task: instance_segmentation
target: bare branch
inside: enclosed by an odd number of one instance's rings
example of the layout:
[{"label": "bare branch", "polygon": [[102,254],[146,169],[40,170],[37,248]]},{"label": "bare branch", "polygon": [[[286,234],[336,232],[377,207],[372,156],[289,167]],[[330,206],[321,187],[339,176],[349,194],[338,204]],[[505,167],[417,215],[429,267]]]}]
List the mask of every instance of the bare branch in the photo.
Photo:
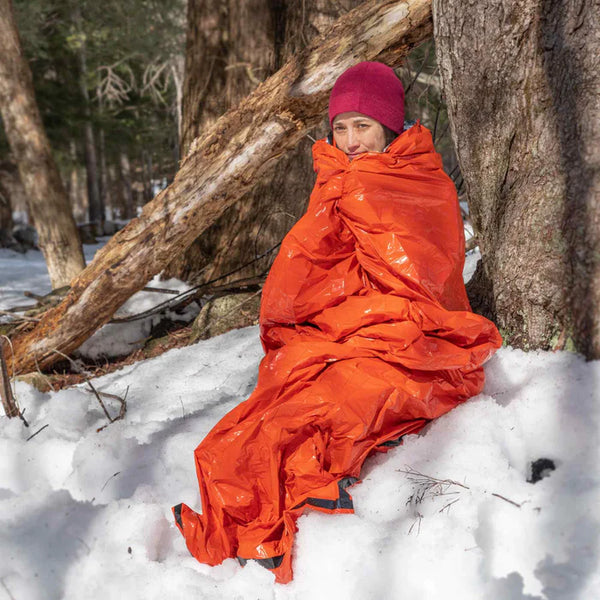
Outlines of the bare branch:
[{"label": "bare branch", "polygon": [[[6,339],[12,350],[12,343],[8,337],[2,336],[0,339],[0,395],[6,416],[10,418],[19,417],[28,428],[29,424],[27,422],[17,404],[14,393],[11,386],[11,381],[8,374],[8,370],[4,354],[4,349],[5,345],[4,340]],[[13,361],[14,359],[14,352],[13,354]]]},{"label": "bare branch", "polygon": [[28,437],[26,441],[30,441],[32,439],[44,430],[50,425],[47,424],[43,426],[31,435]]},{"label": "bare branch", "polygon": [[[448,494],[447,489],[452,486],[456,486],[468,490],[472,490],[469,486],[450,479],[440,479],[418,472],[410,466],[405,469],[399,469],[396,471],[406,474],[408,479],[416,485],[418,489],[409,497],[408,504],[418,504],[422,502],[425,497],[431,497]],[[519,509],[522,505],[498,493],[492,492],[491,495],[495,497],[504,500]],[[441,512],[459,499],[454,500],[456,501],[451,502],[438,512]],[[449,492],[452,493],[460,493],[458,492]]]},{"label": "bare branch", "polygon": [[[99,80],[96,90],[96,96],[100,104],[106,103],[111,106],[120,105],[129,100],[129,94],[135,87],[135,77],[130,66],[122,61],[119,61],[112,65],[105,65],[97,68]],[[120,66],[122,71],[128,76],[128,81],[116,72],[116,66]]]}]

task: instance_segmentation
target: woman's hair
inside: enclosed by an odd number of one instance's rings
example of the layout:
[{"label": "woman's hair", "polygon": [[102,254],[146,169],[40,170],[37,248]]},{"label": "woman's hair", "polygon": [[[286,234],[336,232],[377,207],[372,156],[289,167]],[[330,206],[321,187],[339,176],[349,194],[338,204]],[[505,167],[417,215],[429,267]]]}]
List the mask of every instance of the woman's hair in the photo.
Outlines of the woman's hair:
[{"label": "woman's hair", "polygon": [[393,131],[384,125],[382,125],[384,131],[385,147],[389,146],[400,134]]}]

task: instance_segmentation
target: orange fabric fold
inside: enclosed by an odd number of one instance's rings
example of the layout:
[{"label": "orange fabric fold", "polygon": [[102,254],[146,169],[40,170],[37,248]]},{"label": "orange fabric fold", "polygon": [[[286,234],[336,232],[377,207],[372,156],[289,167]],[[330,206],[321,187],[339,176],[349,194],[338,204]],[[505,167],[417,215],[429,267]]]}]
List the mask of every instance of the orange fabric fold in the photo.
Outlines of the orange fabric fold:
[{"label": "orange fabric fold", "polygon": [[230,557],[261,560],[274,571],[279,583],[292,580],[292,546],[298,516],[307,508],[336,512],[352,511],[352,500],[345,488],[359,477],[363,461],[385,443],[421,429],[426,424],[482,390],[484,379],[482,365],[502,343],[493,323],[471,312],[462,279],[464,259],[463,226],[454,186],[443,170],[428,130],[417,124],[397,138],[385,153],[366,153],[351,161],[341,151],[323,140],[315,143],[313,151],[317,179],[306,214],[286,236],[263,290],[260,323],[265,356],[261,363],[254,393],[221,420],[194,451],[203,509],[201,515],[185,505],[174,507],[176,520],[191,553],[200,561],[214,565]]}]

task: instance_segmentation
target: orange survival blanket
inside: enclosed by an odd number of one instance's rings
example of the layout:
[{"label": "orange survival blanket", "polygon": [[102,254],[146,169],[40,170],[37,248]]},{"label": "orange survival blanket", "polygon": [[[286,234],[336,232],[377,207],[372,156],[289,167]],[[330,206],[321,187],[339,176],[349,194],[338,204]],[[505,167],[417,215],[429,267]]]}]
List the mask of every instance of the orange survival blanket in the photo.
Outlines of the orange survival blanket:
[{"label": "orange survival blanket", "polygon": [[261,337],[266,354],[260,366],[258,384],[251,397],[225,416],[194,451],[203,509],[200,515],[182,503],[172,510],[191,553],[200,561],[214,566],[229,557],[256,559],[273,570],[279,583],[292,579],[291,555],[296,519],[307,508],[337,512],[352,512],[352,500],[345,488],[358,479],[364,458],[406,434],[413,433],[482,389],[484,377],[482,365],[502,343],[494,324],[470,311],[463,283],[464,243],[463,226],[453,183],[443,171],[428,130],[418,124],[400,135],[384,153],[365,153],[350,162],[343,152],[324,141],[317,141],[313,151],[317,179],[306,214],[287,235],[265,285],[261,304]]}]

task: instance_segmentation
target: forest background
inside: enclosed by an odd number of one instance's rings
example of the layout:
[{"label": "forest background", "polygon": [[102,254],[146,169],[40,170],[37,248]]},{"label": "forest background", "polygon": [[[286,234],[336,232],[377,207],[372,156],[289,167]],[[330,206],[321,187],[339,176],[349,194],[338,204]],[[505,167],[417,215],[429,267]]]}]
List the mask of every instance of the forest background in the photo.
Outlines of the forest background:
[{"label": "forest background", "polygon": [[[90,2],[56,1],[14,3],[16,19],[44,124],[58,171],[81,236],[109,234],[134,215],[178,173],[181,179],[155,201],[147,216],[121,240],[138,236],[147,254],[117,271],[119,277],[137,277],[129,296],[159,271],[198,286],[211,282],[230,283],[232,279],[259,287],[281,239],[304,210],[312,184],[310,143],[328,131],[316,106],[308,104],[296,115],[295,132],[278,139],[291,152],[279,152],[277,168],[252,167],[258,176],[236,175],[243,183],[237,190],[234,177],[224,183],[227,203],[204,202],[194,213],[194,229],[203,233],[194,242],[181,232],[177,244],[156,242],[158,230],[146,229],[163,203],[187,202],[190,182],[201,181],[205,167],[228,174],[225,156],[210,159],[212,138],[240,153],[232,117],[218,118],[245,98],[263,98],[263,109],[275,96],[265,97],[268,81],[280,81],[278,93],[285,95],[285,73],[318,59],[320,47],[338,48],[331,70],[352,55],[355,61],[371,55],[394,63],[407,90],[407,116],[428,125],[461,197],[467,200],[483,257],[468,290],[474,308],[497,322],[507,342],[520,348],[574,349],[593,359],[600,351],[599,311],[598,136],[598,25],[591,0],[572,6],[523,0],[507,3],[492,1],[472,12],[451,0],[309,2],[305,0],[165,3],[159,0],[129,1],[100,8]],[[3,243],[18,247],[11,218],[26,213],[37,229],[54,289],[70,282],[83,264],[54,278],[50,257],[77,236],[47,231],[48,217],[37,215],[32,198],[40,189],[17,154],[18,144],[0,141]],[[17,366],[32,369],[20,359],[40,336],[52,331],[91,284],[104,291],[118,287],[105,261],[77,279],[66,302],[16,345]],[[408,25],[404,34],[376,52],[369,49],[371,38],[401,13],[405,16],[391,30]],[[7,135],[25,119],[11,111],[9,68],[3,72],[3,119]],[[52,362],[47,355],[57,349],[68,352],[93,331],[76,332],[67,346],[48,347],[38,358],[42,367]],[[102,304],[98,297],[83,309],[96,309],[105,323],[126,296]],[[261,101],[243,100],[258,124],[246,144],[261,140]],[[2,0],[2,25],[10,34],[11,2]],[[298,110],[292,92],[275,117]],[[250,317],[256,316],[258,300],[253,287],[246,307]],[[85,313],[73,311],[69,327]],[[106,254],[121,265],[113,246]],[[146,260],[148,275],[135,273]],[[198,168],[195,161],[200,155],[209,160]],[[36,206],[48,208],[42,194]],[[271,148],[264,162],[278,154]]]},{"label": "forest background", "polygon": [[[37,104],[81,240],[92,244],[97,236],[112,235],[162,189],[171,183],[192,141],[278,69],[341,16],[361,3],[354,0],[339,2],[166,2],[162,0],[131,0],[106,4],[68,0],[14,1],[14,15],[24,53],[31,70]],[[296,149],[283,158],[281,168],[257,181],[255,187],[167,267],[163,276],[174,276],[196,286],[217,280],[221,284],[243,280],[239,301],[246,304],[242,320],[232,325],[256,323],[259,301],[254,288],[261,285],[283,236],[304,212],[314,180],[310,147],[314,139],[325,136],[329,129],[324,116],[321,125],[309,131]],[[413,49],[397,72],[406,87],[406,122],[420,121],[431,129],[447,170],[463,192],[464,186],[451,141],[448,118],[441,92],[433,39],[428,39]],[[23,251],[34,243],[35,211],[20,180],[18,163],[3,129],[0,133],[0,244]],[[247,278],[256,286],[245,294]]]},{"label": "forest background", "polygon": [[[52,0],[14,1],[15,14],[23,48],[32,72],[37,102],[80,232],[86,242],[94,234],[113,234],[115,222],[129,219],[162,188],[170,183],[193,137],[280,67],[285,58],[298,50],[357,2],[300,4],[286,7],[281,3],[233,3],[165,2],[158,0],[132,0],[100,6],[95,3]],[[435,62],[435,52],[432,39],[413,51],[398,73],[407,88],[407,119],[419,119],[436,133],[436,142],[448,169],[458,180],[458,169],[453,150]],[[303,156],[293,185],[278,194],[292,197],[284,200],[271,193],[261,233],[271,242],[286,231],[303,211],[313,180],[310,164],[310,142],[308,138],[297,154]],[[2,245],[15,245],[11,237],[13,212],[20,221],[34,222],[27,214],[27,202],[4,130],[0,137],[0,180],[3,210],[0,225]],[[229,218],[229,240],[220,243],[227,248],[246,223],[233,224]],[[179,270],[189,279],[205,266],[191,261]],[[269,220],[283,221],[275,233],[269,232]],[[321,128],[310,137],[321,135],[327,131],[325,119]],[[189,33],[186,70],[186,26]],[[229,256],[227,268],[239,258]],[[285,211],[288,204],[296,209]],[[266,245],[255,239],[260,248]]]}]

